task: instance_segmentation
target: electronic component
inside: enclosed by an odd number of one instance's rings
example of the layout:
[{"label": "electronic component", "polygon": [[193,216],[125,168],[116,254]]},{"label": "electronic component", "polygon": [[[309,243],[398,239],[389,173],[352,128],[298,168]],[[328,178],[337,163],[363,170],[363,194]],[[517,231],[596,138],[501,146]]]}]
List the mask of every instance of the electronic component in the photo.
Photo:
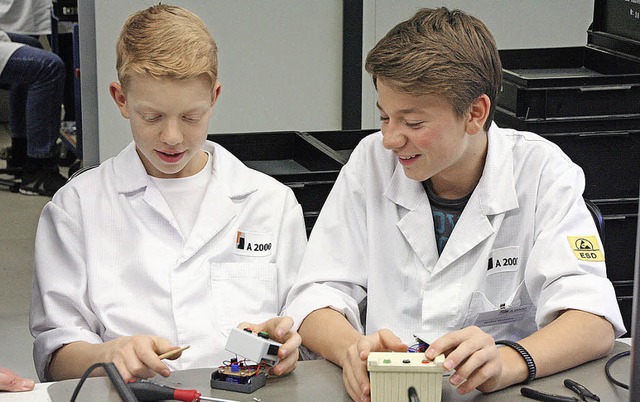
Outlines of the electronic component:
[{"label": "electronic component", "polygon": [[269,339],[268,333],[264,332],[254,333],[248,328],[243,329],[233,328],[226,343],[225,349],[230,352],[242,357],[248,361],[258,363],[254,365],[247,365],[244,360],[231,359],[229,363],[219,367],[211,376],[211,387],[215,388],[246,393],[251,393],[265,385],[266,381],[266,374],[260,371],[261,365],[276,365],[279,360],[277,354],[281,344]]},{"label": "electronic component", "polygon": [[371,352],[368,357],[367,368],[370,374],[371,392],[371,402],[406,401],[408,389],[412,387],[422,402],[440,402],[442,397],[442,386],[444,355],[439,355],[432,361],[426,359],[424,353],[378,352]]},{"label": "electronic component", "polygon": [[268,335],[266,332],[254,333],[247,329],[241,330],[237,328],[233,328],[226,343],[225,349],[230,352],[243,357],[248,360],[261,364],[274,365],[278,363],[279,359],[277,355],[279,348],[282,344],[272,340],[268,339]]},{"label": "electronic component", "polygon": [[233,359],[230,364],[220,367],[211,374],[211,388],[220,389],[245,393],[251,393],[260,388],[266,384],[266,374],[260,371],[260,365],[255,365],[249,366],[237,361]]}]

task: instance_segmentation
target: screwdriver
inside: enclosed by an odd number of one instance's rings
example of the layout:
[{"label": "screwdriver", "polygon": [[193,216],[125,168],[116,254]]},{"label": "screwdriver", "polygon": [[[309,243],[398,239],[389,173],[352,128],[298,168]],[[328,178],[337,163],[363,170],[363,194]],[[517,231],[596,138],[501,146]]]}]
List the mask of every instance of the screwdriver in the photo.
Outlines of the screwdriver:
[{"label": "screwdriver", "polygon": [[128,388],[132,391],[138,400],[142,402],[147,402],[165,400],[175,400],[187,402],[200,401],[227,402],[238,402],[231,400],[207,397],[203,396],[195,390],[178,389],[156,383],[146,380],[137,379],[127,383]]}]

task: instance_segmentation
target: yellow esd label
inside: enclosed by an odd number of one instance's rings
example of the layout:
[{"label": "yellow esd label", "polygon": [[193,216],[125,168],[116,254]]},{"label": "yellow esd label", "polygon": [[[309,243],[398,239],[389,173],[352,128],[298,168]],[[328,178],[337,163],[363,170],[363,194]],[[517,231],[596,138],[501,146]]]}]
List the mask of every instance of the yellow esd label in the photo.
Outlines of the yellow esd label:
[{"label": "yellow esd label", "polygon": [[600,262],[605,261],[604,255],[600,245],[596,236],[568,236],[568,240],[577,259],[584,261]]}]

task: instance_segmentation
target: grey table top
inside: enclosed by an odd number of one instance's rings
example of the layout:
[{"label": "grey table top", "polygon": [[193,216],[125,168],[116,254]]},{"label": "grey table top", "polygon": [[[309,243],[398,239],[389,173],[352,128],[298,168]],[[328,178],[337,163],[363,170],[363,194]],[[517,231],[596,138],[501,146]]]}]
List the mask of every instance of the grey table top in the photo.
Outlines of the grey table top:
[{"label": "grey table top", "polygon": [[[204,396],[243,402],[255,402],[254,398],[259,398],[262,402],[313,401],[351,401],[343,386],[341,369],[326,360],[300,361],[297,369],[287,376],[269,378],[266,385],[250,394],[219,390],[210,388],[210,377],[215,368],[175,371],[168,379],[158,378],[157,382],[178,388],[196,389]],[[620,388],[609,382],[603,369],[608,358],[622,351],[629,350],[629,345],[617,341],[614,350],[606,357],[548,377],[535,380],[529,387],[543,392],[578,397],[576,394],[564,387],[563,382],[567,377],[584,385],[599,396],[602,402],[619,401],[628,401],[629,397],[628,391]],[[474,401],[511,402],[515,400],[532,401],[520,395],[520,386],[516,385],[492,394],[484,394],[476,392],[463,396],[458,395],[454,387],[450,385],[445,376],[442,401]],[[119,397],[105,377],[87,379],[77,400],[108,401],[119,401]],[[50,397],[53,402],[63,401],[68,402],[79,380],[68,380],[52,384],[48,389]],[[625,383],[629,383],[630,367],[630,358],[624,357],[612,365],[612,373],[615,378]]]}]

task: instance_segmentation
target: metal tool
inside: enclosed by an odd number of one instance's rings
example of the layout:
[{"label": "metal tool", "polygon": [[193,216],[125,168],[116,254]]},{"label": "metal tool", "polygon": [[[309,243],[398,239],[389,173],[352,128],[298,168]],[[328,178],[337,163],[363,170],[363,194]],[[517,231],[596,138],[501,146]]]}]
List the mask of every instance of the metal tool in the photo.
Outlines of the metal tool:
[{"label": "metal tool", "polygon": [[565,387],[566,387],[577,393],[583,401],[587,402],[587,398],[591,399],[594,401],[599,402],[600,398],[587,389],[586,387],[573,380],[569,379],[565,379],[564,382]]},{"label": "metal tool", "polygon": [[237,401],[203,396],[196,390],[177,389],[164,385],[159,384],[146,380],[135,380],[127,383],[127,386],[134,394],[139,401],[143,402],[147,402],[165,400],[176,400],[186,402],[210,401],[215,402],[239,402]]}]

